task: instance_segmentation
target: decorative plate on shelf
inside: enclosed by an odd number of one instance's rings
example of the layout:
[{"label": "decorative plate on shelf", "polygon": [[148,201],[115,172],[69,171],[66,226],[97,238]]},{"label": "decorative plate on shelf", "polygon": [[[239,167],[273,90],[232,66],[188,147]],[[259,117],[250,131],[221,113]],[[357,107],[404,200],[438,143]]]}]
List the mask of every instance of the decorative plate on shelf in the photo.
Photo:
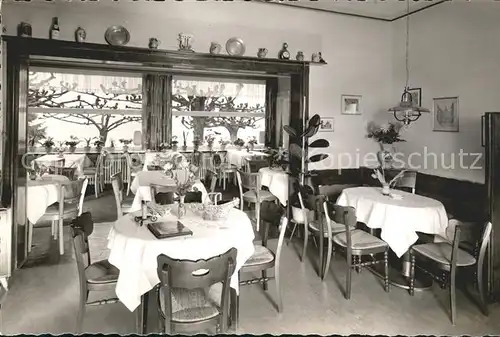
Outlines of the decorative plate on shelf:
[{"label": "decorative plate on shelf", "polygon": [[116,46],[121,46],[125,45],[129,42],[130,38],[130,35],[127,29],[121,26],[111,26],[106,30],[105,35],[105,39],[108,44]]},{"label": "decorative plate on shelf", "polygon": [[245,46],[243,40],[239,38],[234,37],[230,39],[229,39],[226,44],[226,50],[229,55],[234,56],[243,56],[245,52]]}]

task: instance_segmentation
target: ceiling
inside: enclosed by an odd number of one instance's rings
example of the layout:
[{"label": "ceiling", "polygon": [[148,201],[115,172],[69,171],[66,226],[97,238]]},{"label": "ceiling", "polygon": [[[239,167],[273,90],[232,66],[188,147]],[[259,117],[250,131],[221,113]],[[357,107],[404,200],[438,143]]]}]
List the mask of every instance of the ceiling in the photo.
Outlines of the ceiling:
[{"label": "ceiling", "polygon": [[[389,21],[405,16],[407,9],[407,1],[403,0],[311,0],[307,1],[296,1],[278,2],[272,1],[267,3],[280,4],[278,5],[301,7],[303,8],[338,13],[360,16]],[[410,13],[422,10],[429,7],[445,2],[447,0],[410,0]]]}]

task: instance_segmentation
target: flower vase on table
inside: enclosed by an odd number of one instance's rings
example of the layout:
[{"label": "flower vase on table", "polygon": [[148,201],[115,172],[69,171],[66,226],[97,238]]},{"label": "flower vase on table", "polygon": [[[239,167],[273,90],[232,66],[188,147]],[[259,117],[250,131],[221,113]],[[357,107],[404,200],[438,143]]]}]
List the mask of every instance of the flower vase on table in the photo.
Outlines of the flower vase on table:
[{"label": "flower vase on table", "polygon": [[185,197],[186,196],[182,195],[179,197],[178,212],[178,219],[181,219],[186,213],[185,202],[184,204]]},{"label": "flower vase on table", "polygon": [[377,157],[379,162],[382,167],[387,168],[391,168],[393,163],[393,157],[394,149],[393,144],[381,143],[380,141],[379,146],[380,144],[380,149],[377,153]]}]

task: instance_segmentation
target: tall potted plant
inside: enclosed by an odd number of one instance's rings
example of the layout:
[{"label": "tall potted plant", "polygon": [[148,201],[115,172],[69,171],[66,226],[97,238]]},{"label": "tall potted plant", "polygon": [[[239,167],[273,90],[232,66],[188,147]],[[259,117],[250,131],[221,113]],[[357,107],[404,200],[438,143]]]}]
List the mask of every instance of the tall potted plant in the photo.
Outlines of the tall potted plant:
[{"label": "tall potted plant", "polygon": [[177,136],[172,136],[170,144],[173,151],[176,152],[178,151],[178,145]]},{"label": "tall potted plant", "polygon": [[234,144],[238,150],[241,150],[243,147],[245,143],[243,139],[239,138],[238,138],[233,142],[233,146]]},{"label": "tall potted plant", "polygon": [[377,153],[377,157],[380,164],[383,168],[388,168],[392,167],[393,161],[393,154],[395,151],[394,147],[394,143],[401,142],[405,142],[405,140],[401,139],[399,134],[401,130],[403,125],[399,123],[389,123],[385,125],[378,125],[372,122],[367,125],[367,137],[375,140],[379,145],[380,149]]},{"label": "tall potted plant", "polygon": [[253,151],[256,144],[257,144],[257,140],[255,136],[252,137],[251,136],[247,142],[248,146],[250,151]]},{"label": "tall potted plant", "polygon": [[213,147],[215,140],[215,136],[212,134],[210,134],[205,136],[205,140],[207,144],[209,151],[213,152]]},{"label": "tall potted plant", "polygon": [[69,149],[70,153],[74,153],[76,149],[76,146],[79,144],[80,140],[76,137],[72,135],[71,137],[70,135],[70,140],[66,141],[65,144],[65,145],[69,147]]},{"label": "tall potted plant", "polygon": [[91,147],[90,143],[96,138],[94,137],[85,137],[87,138],[83,138],[86,144],[84,148],[84,152],[86,153],[90,152],[90,147]]},{"label": "tall potted plant", "polygon": [[189,133],[187,131],[183,131],[183,142],[182,151],[186,151],[187,149],[187,137]]}]

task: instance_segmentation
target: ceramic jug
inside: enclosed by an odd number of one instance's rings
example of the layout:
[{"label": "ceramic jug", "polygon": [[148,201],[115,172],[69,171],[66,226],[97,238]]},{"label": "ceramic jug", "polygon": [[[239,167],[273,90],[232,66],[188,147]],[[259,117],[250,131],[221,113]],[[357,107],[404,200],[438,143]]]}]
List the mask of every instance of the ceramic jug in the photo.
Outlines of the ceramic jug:
[{"label": "ceramic jug", "polygon": [[221,46],[220,44],[216,42],[212,42],[210,48],[210,54],[219,54],[221,50]]},{"label": "ceramic jug", "polygon": [[303,61],[304,59],[304,55],[302,51],[298,51],[296,56],[296,60],[299,61]]},{"label": "ceramic jug", "polygon": [[148,47],[151,49],[158,49],[158,47],[161,42],[156,38],[151,38],[149,39],[149,43]]},{"label": "ceramic jug", "polygon": [[268,51],[267,48],[259,48],[257,55],[260,58],[264,58],[267,54]]},{"label": "ceramic jug", "polygon": [[320,58],[319,60],[319,55],[317,53],[313,53],[312,56],[312,62],[319,62]]}]

